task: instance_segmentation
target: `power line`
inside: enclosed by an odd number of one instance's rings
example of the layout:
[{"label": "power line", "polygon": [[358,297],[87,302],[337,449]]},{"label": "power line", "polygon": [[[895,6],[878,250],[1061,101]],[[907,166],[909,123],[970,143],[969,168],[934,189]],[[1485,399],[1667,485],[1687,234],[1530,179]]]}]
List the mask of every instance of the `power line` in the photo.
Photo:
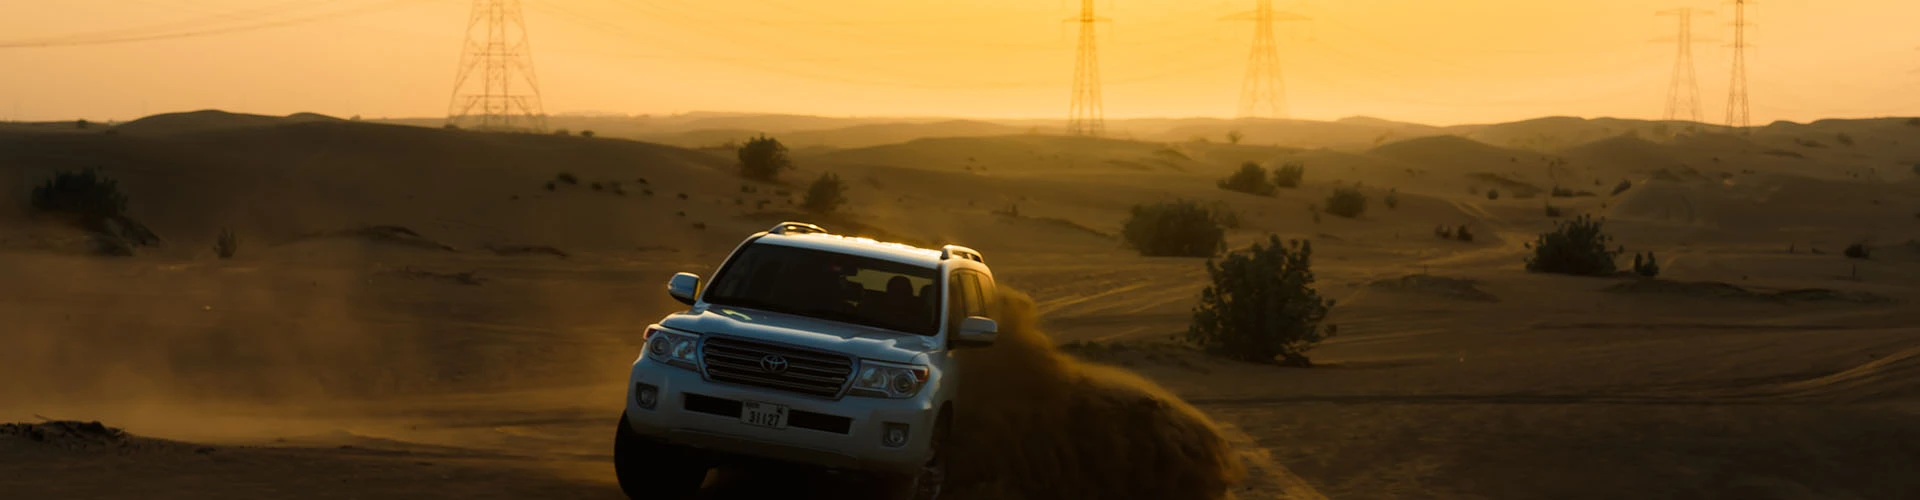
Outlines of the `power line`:
[{"label": "power line", "polygon": [[1075,67],[1074,86],[1071,99],[1068,132],[1075,135],[1098,136],[1104,132],[1103,102],[1101,96],[1096,23],[1111,21],[1096,16],[1094,10],[1094,0],[1081,0],[1081,15],[1067,21],[1079,23],[1080,34]]},{"label": "power line", "polygon": [[448,125],[490,130],[545,132],[547,117],[543,109],[520,0],[473,0],[463,47],[460,69],[456,77],[447,120]]},{"label": "power line", "polygon": [[1307,21],[1311,19],[1292,12],[1275,12],[1272,7],[1272,0],[1257,0],[1255,11],[1228,16],[1228,20],[1252,20],[1255,24],[1255,34],[1252,47],[1249,54],[1240,102],[1239,117],[1258,117],[1263,102],[1270,112],[1267,116],[1273,118],[1285,118],[1289,117],[1284,78],[1274,34],[1274,25],[1278,22]]},{"label": "power line", "polygon": [[119,44],[220,35],[285,27],[365,14],[420,0],[390,0],[380,3],[346,10],[316,14],[293,18],[214,28],[146,34],[137,34],[138,29],[118,30],[123,32],[135,30],[135,34],[117,34],[111,31],[51,38],[0,41],[0,48],[41,48]]},{"label": "power line", "polygon": [[1735,31],[1733,65],[1730,81],[1730,92],[1727,104],[1727,126],[1745,130],[1751,127],[1750,105],[1747,82],[1746,50],[1748,46],[1745,35],[1749,23],[1746,20],[1746,10],[1749,0],[1732,0],[1735,5],[1735,18],[1733,24]]},{"label": "power line", "polygon": [[1678,31],[1672,39],[1677,45],[1676,61],[1669,86],[1667,101],[1663,116],[1663,120],[1674,120],[1683,112],[1687,113],[1689,121],[1700,122],[1702,114],[1700,92],[1692,50],[1694,42],[1692,32],[1694,8],[1678,8],[1657,13],[1658,16],[1674,16],[1678,18]]}]

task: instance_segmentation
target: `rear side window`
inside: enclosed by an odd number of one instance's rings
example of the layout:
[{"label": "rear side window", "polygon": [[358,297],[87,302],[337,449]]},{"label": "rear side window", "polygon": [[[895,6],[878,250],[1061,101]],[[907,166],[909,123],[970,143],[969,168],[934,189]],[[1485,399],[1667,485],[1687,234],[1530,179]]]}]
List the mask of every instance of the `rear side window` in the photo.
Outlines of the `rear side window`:
[{"label": "rear side window", "polygon": [[982,284],[983,277],[980,273],[969,270],[959,270],[952,272],[948,281],[948,310],[947,327],[949,331],[957,330],[962,320],[971,316],[989,316],[987,295]]}]

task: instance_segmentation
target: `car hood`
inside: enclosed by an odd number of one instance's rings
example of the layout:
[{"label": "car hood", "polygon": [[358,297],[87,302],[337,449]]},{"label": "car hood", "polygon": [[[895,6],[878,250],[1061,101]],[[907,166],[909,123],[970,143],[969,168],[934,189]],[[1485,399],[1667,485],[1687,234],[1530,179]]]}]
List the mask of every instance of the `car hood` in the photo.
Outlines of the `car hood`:
[{"label": "car hood", "polygon": [[719,334],[846,354],[860,358],[900,363],[924,362],[926,353],[936,350],[939,346],[935,337],[895,332],[890,330],[748,308],[704,305],[689,311],[668,316],[659,323],[668,328],[704,334]]}]

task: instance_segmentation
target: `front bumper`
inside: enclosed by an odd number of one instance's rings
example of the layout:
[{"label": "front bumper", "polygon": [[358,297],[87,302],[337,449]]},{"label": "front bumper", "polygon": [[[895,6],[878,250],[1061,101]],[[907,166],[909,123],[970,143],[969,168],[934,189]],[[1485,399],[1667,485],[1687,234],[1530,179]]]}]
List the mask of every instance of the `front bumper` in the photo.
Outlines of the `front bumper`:
[{"label": "front bumper", "polygon": [[[847,396],[835,401],[765,388],[707,381],[697,372],[643,358],[634,362],[627,389],[627,425],[639,435],[660,439],[670,443],[722,454],[800,463],[838,469],[910,474],[928,462],[938,408],[930,396],[934,387],[925,387],[915,399],[890,399]],[[790,407],[789,427],[780,430],[743,423],[738,412],[741,401],[769,403]],[[884,446],[883,439],[888,423],[908,425],[908,443],[899,447]],[[657,387],[657,399],[653,408],[642,408],[636,395],[637,383]],[[811,428],[799,426],[803,419]]]}]

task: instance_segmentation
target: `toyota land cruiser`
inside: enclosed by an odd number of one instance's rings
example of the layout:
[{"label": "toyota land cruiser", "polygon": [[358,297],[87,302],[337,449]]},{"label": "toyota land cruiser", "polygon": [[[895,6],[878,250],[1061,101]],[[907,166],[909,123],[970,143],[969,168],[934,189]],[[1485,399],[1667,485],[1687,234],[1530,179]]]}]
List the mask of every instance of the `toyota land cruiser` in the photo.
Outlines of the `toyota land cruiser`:
[{"label": "toyota land cruiser", "polygon": [[956,349],[991,345],[998,334],[991,310],[996,287],[981,253],[953,244],[937,250],[832,234],[813,224],[787,222],[748,238],[732,252],[704,287],[696,274],[678,273],[667,283],[670,296],[691,307],[647,327],[642,352],[632,366],[624,412],[617,429],[614,460],[619,484],[628,496],[681,498],[697,494],[708,468],[744,461],[777,461],[880,476],[900,498],[929,500],[939,496],[946,471],[941,449],[950,432],[956,384],[952,355]]}]

